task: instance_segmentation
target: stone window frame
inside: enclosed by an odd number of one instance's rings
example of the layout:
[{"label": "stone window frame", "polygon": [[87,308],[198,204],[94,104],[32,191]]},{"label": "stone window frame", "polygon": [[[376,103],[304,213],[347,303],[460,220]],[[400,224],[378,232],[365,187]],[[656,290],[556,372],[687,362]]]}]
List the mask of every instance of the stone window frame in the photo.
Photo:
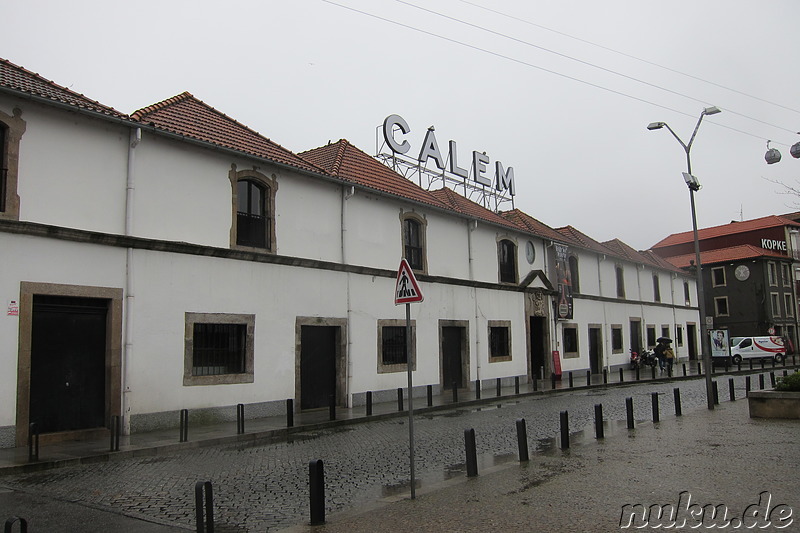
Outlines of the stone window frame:
[{"label": "stone window frame", "polygon": [[783,295],[785,312],[785,316],[788,318],[794,318],[794,305],[793,301],[792,294],[786,291]]},{"label": "stone window frame", "polygon": [[645,329],[645,342],[648,348],[654,347],[657,343],[656,328],[655,324],[646,324]]},{"label": "stone window frame", "polygon": [[0,199],[0,220],[19,220],[20,200],[18,193],[19,151],[21,138],[26,130],[26,122],[21,118],[22,110],[18,107],[14,107],[11,116],[0,110],[0,124],[5,130],[4,142],[2,148],[2,163],[5,169],[5,190],[3,195]]},{"label": "stone window frame", "polygon": [[676,324],[675,326],[676,340],[675,338],[676,346],[679,347],[683,347],[684,342],[683,338],[684,340],[683,328],[681,324]]},{"label": "stone window frame", "polygon": [[[488,359],[490,363],[511,361],[513,356],[512,349],[512,322],[509,320],[487,320],[487,335]],[[506,338],[506,355],[495,356],[492,352],[492,330],[495,328],[505,328],[507,333]]]},{"label": "stone window frame", "polygon": [[401,257],[406,258],[406,220],[411,220],[417,223],[419,227],[419,235],[421,251],[421,268],[415,268],[411,265],[413,270],[418,273],[427,274],[428,270],[427,251],[427,228],[428,222],[426,217],[414,211],[409,211],[405,212],[401,211],[400,215],[401,247]]},{"label": "stone window frame", "polygon": [[770,261],[767,264],[768,282],[769,286],[779,286],[778,278],[777,267],[775,262]]},{"label": "stone window frame", "polygon": [[654,272],[653,277],[654,302],[661,302],[660,279],[658,274]]},{"label": "stone window frame", "polygon": [[[199,386],[250,383],[254,383],[254,368],[255,314],[216,313],[186,312],[184,316],[185,322],[184,347],[184,363],[183,386]],[[247,327],[245,353],[245,371],[241,373],[204,376],[196,376],[192,374],[194,345],[194,323],[221,324],[243,324]]]},{"label": "stone window frame", "polygon": [[[406,319],[379,319],[377,322],[377,372],[381,374],[403,372],[407,372],[407,363],[395,364],[383,364],[383,327],[406,327]],[[415,371],[417,366],[416,347],[416,320],[411,320],[411,345],[410,350],[412,371]]]},{"label": "stone window frame", "polygon": [[[726,271],[724,265],[719,267],[712,267],[711,272],[712,287],[723,287],[727,285],[727,280]],[[722,279],[718,280],[718,276],[721,272],[721,278]]]},{"label": "stone window frame", "polygon": [[781,273],[782,283],[784,287],[791,287],[792,283],[791,274],[791,266],[787,263],[781,263]]},{"label": "stone window frame", "polygon": [[[516,239],[507,235],[499,235],[496,237],[497,249],[498,273],[498,282],[504,284],[517,284],[519,281],[518,254],[519,247]],[[513,280],[503,280],[502,246],[504,246],[504,242],[511,246],[513,257],[509,266],[513,267]]]},{"label": "stone window frame", "polygon": [[778,292],[771,292],[770,297],[772,316],[775,317],[781,317],[781,306],[780,297]]},{"label": "stone window frame", "polygon": [[[561,356],[565,359],[578,358],[580,357],[580,348],[579,335],[578,324],[574,323],[565,323],[562,328],[562,343],[564,348],[564,352]],[[573,352],[568,352],[566,348],[566,332],[569,330],[573,331],[575,336],[575,344],[576,350]]]},{"label": "stone window frame", "polygon": [[[714,297],[714,308],[715,316],[720,317],[730,316],[730,310],[728,304],[728,296],[723,296],[721,297]],[[724,306],[724,309],[721,307]]]},{"label": "stone window frame", "polygon": [[[610,338],[611,340],[612,354],[623,353],[624,350],[623,328],[622,324],[611,324],[610,326],[611,334]],[[614,333],[618,331],[619,339],[619,345],[618,347],[614,345]]]},{"label": "stone window frame", "polygon": [[[237,166],[233,164],[228,176],[231,186],[231,206],[232,212],[231,216],[230,245],[231,249],[264,253],[277,253],[276,230],[276,217],[275,208],[278,185],[277,175],[273,174],[269,176],[261,172],[257,168],[241,170],[237,170]],[[238,182],[248,180],[256,183],[265,188],[265,197],[264,201],[269,225],[269,231],[267,237],[269,244],[266,248],[241,245],[237,243],[238,215]]]}]

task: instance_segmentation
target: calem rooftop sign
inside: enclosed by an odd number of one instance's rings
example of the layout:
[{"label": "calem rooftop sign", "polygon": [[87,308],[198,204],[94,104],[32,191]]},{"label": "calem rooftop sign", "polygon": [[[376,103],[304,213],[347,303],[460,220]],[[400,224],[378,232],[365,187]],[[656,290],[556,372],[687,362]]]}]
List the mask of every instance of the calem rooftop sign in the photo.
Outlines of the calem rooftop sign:
[{"label": "calem rooftop sign", "polygon": [[[515,191],[513,167],[506,167],[499,161],[492,162],[485,152],[472,151],[471,157],[466,159],[468,166],[464,167],[465,162],[459,159],[457,142],[449,140],[446,154],[441,150],[433,127],[428,128],[417,156],[411,155],[412,145],[403,137],[411,132],[411,128],[403,118],[396,114],[385,117],[382,128],[384,144],[393,152],[392,165],[397,171],[398,162],[406,170],[405,174],[408,178],[410,173],[419,172],[420,185],[424,187],[422,173],[426,173],[428,189],[434,181],[441,179],[446,182],[457,183],[464,186],[465,196],[470,197],[471,193],[478,192],[483,196],[485,207],[489,198],[494,198],[496,206],[503,201],[513,201]],[[425,168],[431,159],[440,172],[431,173],[430,169]]]}]

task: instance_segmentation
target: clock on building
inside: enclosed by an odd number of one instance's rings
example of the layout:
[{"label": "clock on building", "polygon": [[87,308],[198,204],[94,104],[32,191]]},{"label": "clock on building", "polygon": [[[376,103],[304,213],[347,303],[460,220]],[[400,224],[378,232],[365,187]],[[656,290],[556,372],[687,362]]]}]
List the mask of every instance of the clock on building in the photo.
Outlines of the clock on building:
[{"label": "clock on building", "polygon": [[750,272],[749,268],[745,265],[739,265],[734,272],[736,278],[741,281],[745,281],[749,278]]}]

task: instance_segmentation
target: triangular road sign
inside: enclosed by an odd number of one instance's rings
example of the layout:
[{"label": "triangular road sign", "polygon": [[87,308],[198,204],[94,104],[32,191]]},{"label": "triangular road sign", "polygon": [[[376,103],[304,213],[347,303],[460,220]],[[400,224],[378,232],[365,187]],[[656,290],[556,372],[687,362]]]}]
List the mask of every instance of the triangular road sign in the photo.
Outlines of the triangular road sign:
[{"label": "triangular road sign", "polygon": [[424,298],[411,268],[406,259],[402,259],[400,265],[398,272],[395,293],[395,305],[418,302],[422,302]]}]

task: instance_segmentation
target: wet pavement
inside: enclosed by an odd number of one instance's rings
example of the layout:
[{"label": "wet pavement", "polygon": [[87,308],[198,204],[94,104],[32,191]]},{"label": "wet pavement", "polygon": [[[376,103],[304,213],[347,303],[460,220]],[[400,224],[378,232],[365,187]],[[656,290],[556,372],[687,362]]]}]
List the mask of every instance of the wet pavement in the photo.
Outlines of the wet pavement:
[{"label": "wet pavement", "polygon": [[[284,429],[251,429],[269,421],[247,421],[251,437],[214,435],[214,427],[190,432],[190,438],[210,437],[206,440],[177,444],[151,436],[151,447],[125,442],[123,452],[99,453],[100,442],[95,443],[94,456],[86,443],[82,462],[62,450],[42,449],[42,466],[62,466],[37,472],[23,472],[17,454],[0,457],[0,519],[12,515],[28,516],[32,531],[126,531],[122,522],[130,521],[130,531],[156,531],[195,530],[194,482],[209,480],[213,483],[216,531],[275,531],[309,522],[308,462],[322,458],[325,470],[326,510],[330,518],[325,530],[347,523],[368,524],[370,514],[349,515],[397,500],[390,508],[412,505],[417,522],[403,529],[393,522],[390,530],[441,530],[436,523],[421,527],[426,502],[440,492],[466,490],[470,494],[449,497],[487,508],[475,518],[476,532],[492,525],[477,519],[493,515],[493,499],[513,501],[530,496],[537,487],[552,486],[554,479],[575,474],[592,461],[601,471],[603,463],[645,461],[636,467],[648,472],[651,458],[678,457],[689,448],[685,443],[660,453],[665,437],[686,440],[687,420],[719,416],[705,423],[717,428],[725,418],[735,433],[737,424],[752,423],[746,413],[746,402],[728,402],[727,376],[716,375],[723,406],[712,412],[707,411],[704,379],[661,380],[552,393],[541,392],[512,396],[509,390],[499,399],[486,397],[481,401],[447,405],[448,398],[437,398],[433,410],[420,409],[415,417],[417,500],[405,501],[409,496],[408,419],[393,406],[378,406],[369,422],[355,410],[339,413],[335,422],[312,421],[313,414],[295,421],[298,426],[290,434]],[[480,472],[505,477],[488,490],[487,501],[472,493],[475,479],[466,479],[464,461],[464,429],[475,428]],[[532,461],[522,466],[517,462],[516,419],[525,418]],[[564,454],[552,441],[559,433],[559,412],[568,410],[574,446]],[[594,441],[594,405],[602,403],[607,432],[605,441]],[[615,467],[599,474],[605,481],[591,490],[599,498],[618,475]],[[625,428],[625,398],[632,398],[637,429],[631,432]],[[673,389],[680,387],[684,418],[674,416]],[[652,395],[657,392],[661,422],[652,424]],[[745,375],[734,376],[736,397],[744,398]],[[656,435],[651,448],[638,449],[644,434]],[[702,424],[690,441],[699,442],[710,428]],[[636,453],[618,455],[636,443]],[[467,522],[449,530],[467,531]],[[535,502],[518,501],[522,510]],[[63,459],[47,462],[47,453]],[[735,411],[735,424],[724,416]],[[795,441],[800,425],[792,426]],[[583,503],[578,500],[576,508],[580,515]],[[585,488],[579,478],[575,490]],[[121,524],[110,528],[112,518]],[[642,483],[642,478],[625,482]],[[661,431],[672,426],[677,431]]]}]

